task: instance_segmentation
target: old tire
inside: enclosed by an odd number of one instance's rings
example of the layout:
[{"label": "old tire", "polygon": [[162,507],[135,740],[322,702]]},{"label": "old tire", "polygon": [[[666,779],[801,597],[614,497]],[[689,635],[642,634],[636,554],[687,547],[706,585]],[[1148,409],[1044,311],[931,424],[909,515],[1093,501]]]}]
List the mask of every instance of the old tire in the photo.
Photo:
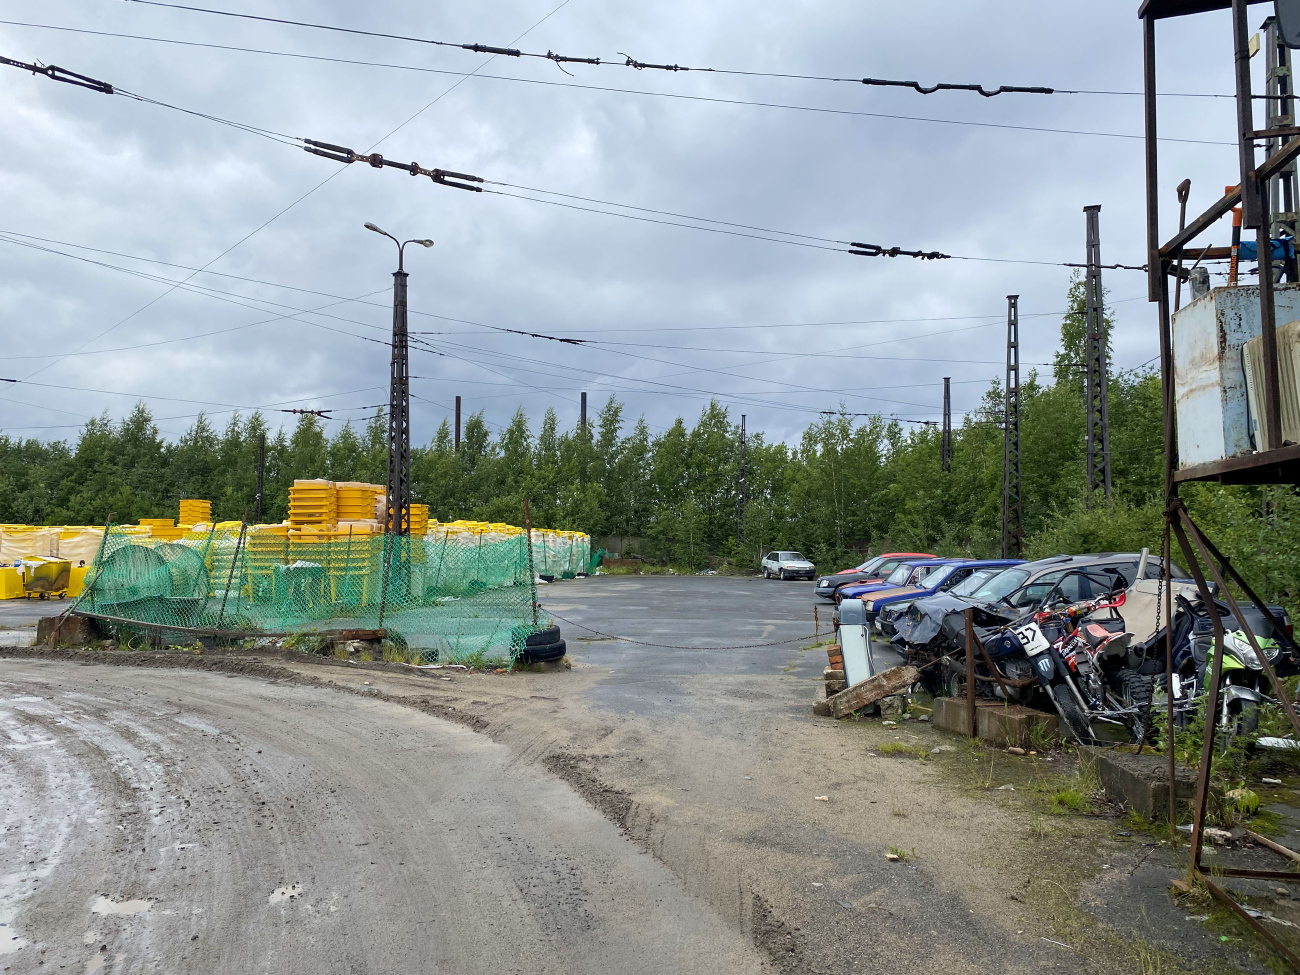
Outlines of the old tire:
[{"label": "old tire", "polygon": [[1061,713],[1064,717],[1069,728],[1073,735],[1083,744],[1090,744],[1095,741],[1090,724],[1070,690],[1065,684],[1058,684],[1052,690],[1053,696]]},{"label": "old tire", "polygon": [[553,625],[527,635],[518,658],[522,662],[528,663],[554,660],[564,656],[567,650],[566,643],[562,637],[559,626]]},{"label": "old tire", "polygon": [[778,571],[778,577],[780,581],[786,581],[786,574],[783,568]]}]

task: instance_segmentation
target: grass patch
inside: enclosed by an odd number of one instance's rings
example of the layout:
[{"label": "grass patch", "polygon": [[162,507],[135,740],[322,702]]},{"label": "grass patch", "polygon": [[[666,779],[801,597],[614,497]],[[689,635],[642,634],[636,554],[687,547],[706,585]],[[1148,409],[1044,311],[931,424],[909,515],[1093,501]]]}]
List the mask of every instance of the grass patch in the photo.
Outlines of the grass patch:
[{"label": "grass patch", "polygon": [[1055,815],[1073,813],[1083,814],[1090,811],[1091,805],[1089,798],[1076,788],[1067,787],[1058,790],[1050,794],[1048,798],[1048,812]]},{"label": "grass patch", "polygon": [[896,755],[912,757],[922,761],[927,760],[930,756],[930,751],[922,746],[907,744],[900,742],[886,742],[876,748],[876,752],[881,755]]},{"label": "grass patch", "polygon": [[888,852],[889,856],[901,862],[908,862],[915,858],[915,849],[905,850],[891,843]]},{"label": "grass patch", "polygon": [[907,818],[908,814],[905,810],[897,808],[891,809],[891,815],[901,818]]}]

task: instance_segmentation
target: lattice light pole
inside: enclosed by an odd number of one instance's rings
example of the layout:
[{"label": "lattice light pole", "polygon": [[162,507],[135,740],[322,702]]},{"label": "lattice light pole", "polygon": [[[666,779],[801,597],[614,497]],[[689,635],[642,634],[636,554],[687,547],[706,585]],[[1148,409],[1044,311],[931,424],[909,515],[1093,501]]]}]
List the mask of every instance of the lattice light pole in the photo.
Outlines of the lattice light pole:
[{"label": "lattice light pole", "polygon": [[1004,412],[1004,469],[1002,507],[1002,540],[1001,551],[1004,558],[1019,557],[1023,549],[1020,443],[1020,364],[1018,322],[1018,295],[1008,295],[1006,390]]},{"label": "lattice light pole", "polygon": [[940,448],[940,463],[944,465],[944,473],[952,473],[953,469],[953,402],[952,377],[944,376],[944,438]]},{"label": "lattice light pole", "polygon": [[388,447],[387,502],[384,523],[385,534],[391,536],[407,536],[410,531],[411,486],[410,481],[410,383],[407,314],[407,276],[403,264],[405,243],[415,243],[432,248],[434,241],[426,239],[399,240],[371,223],[366,223],[365,228],[394,240],[398,247],[400,267],[393,273],[394,290],[392,352],[391,362]]},{"label": "lattice light pole", "polygon": [[1088,491],[1089,503],[1098,489],[1103,490],[1106,500],[1110,499],[1112,487],[1108,413],[1106,343],[1099,248],[1099,204],[1083,208],[1086,215],[1087,249],[1085,286],[1086,298],[1086,336],[1085,343]]},{"label": "lattice light pole", "polygon": [[744,513],[747,497],[746,474],[746,415],[742,414],[740,428],[740,444],[738,476],[737,507],[737,547],[738,551],[744,540],[743,524]]}]

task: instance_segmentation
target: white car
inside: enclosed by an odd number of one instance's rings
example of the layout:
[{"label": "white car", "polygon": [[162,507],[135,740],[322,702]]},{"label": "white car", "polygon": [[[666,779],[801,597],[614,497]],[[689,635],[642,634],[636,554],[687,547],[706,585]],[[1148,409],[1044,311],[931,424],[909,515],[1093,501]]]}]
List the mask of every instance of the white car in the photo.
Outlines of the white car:
[{"label": "white car", "polygon": [[815,565],[803,557],[800,553],[792,551],[771,551],[763,559],[761,565],[763,577],[769,579],[774,576],[783,580],[798,578],[812,579],[815,575]]}]

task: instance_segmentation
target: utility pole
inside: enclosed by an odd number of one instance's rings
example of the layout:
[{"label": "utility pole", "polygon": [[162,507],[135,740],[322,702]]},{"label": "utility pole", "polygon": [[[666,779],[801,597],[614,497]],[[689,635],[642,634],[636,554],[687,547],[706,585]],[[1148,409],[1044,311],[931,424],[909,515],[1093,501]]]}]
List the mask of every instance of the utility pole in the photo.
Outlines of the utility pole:
[{"label": "utility pole", "polygon": [[255,503],[254,524],[260,524],[262,519],[265,458],[265,433],[261,432],[259,436]]},{"label": "utility pole", "polygon": [[461,410],[462,404],[461,395],[455,396],[455,432],[454,436],[455,452],[458,453],[461,441]]},{"label": "utility pole", "polygon": [[[1266,57],[1266,85],[1267,97],[1264,102],[1268,129],[1274,130],[1295,126],[1294,89],[1290,50],[1282,41],[1275,16],[1269,16],[1262,24]],[[1297,185],[1297,165],[1294,159],[1269,181],[1268,191],[1270,240],[1285,236],[1294,240],[1300,225],[1300,215],[1296,212],[1300,195]],[[1295,255],[1278,262],[1288,282],[1300,281]],[[1296,137],[1285,135],[1267,141],[1266,156],[1271,156]]]},{"label": "utility pole", "polygon": [[1020,444],[1020,394],[1018,316],[1018,295],[1008,295],[1006,390],[1004,412],[1004,470],[1002,504],[1002,541],[1001,550],[1003,558],[1020,557],[1023,549],[1023,524]]},{"label": "utility pole", "polygon": [[744,539],[743,526],[744,512],[747,498],[746,475],[746,415],[741,414],[740,437],[739,472],[737,499],[737,547],[738,553]]},{"label": "utility pole", "polygon": [[580,429],[585,431],[587,427],[587,394],[585,391],[580,393]]},{"label": "utility pole", "polygon": [[[385,534],[389,536],[409,536],[411,495],[410,474],[410,383],[407,315],[407,275],[403,266],[405,244],[413,242],[431,248],[434,242],[425,238],[401,241],[371,223],[366,223],[365,228],[390,238],[398,245],[399,267],[393,274],[394,284],[392,354],[391,358],[387,481],[386,486],[387,508],[385,520]],[[388,576],[385,572],[385,591]]]},{"label": "utility pole", "polygon": [[942,470],[946,473],[951,473],[952,451],[951,405],[950,388],[950,377],[944,377],[942,442],[941,440],[941,458]]},{"label": "utility pole", "polygon": [[1090,506],[1097,489],[1103,490],[1105,499],[1109,502],[1112,487],[1111,478],[1108,406],[1107,348],[1101,279],[1099,233],[1099,204],[1083,208],[1086,216],[1087,250],[1085,287],[1086,295],[1086,377],[1088,500]]}]

